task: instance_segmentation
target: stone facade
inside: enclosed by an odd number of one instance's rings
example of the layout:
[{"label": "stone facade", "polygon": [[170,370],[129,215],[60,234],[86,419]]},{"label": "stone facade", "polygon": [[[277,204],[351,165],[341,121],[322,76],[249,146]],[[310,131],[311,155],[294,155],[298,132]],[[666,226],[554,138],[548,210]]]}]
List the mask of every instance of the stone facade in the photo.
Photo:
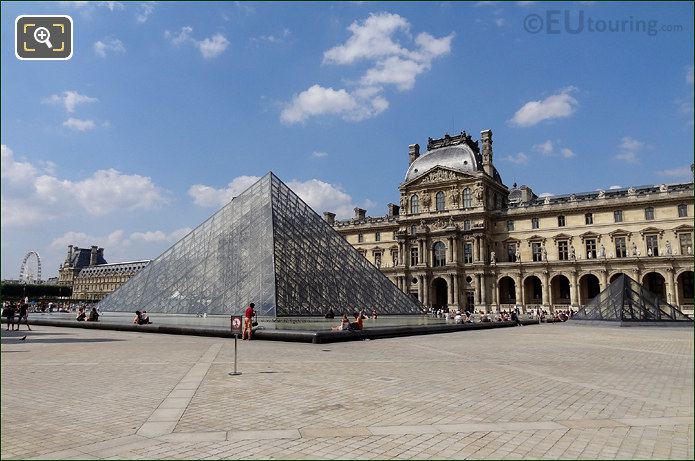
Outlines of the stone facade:
[{"label": "stone facade", "polygon": [[693,183],[648,186],[537,198],[530,187],[514,185],[511,189],[504,185],[493,163],[492,131],[481,132],[481,142],[474,141],[465,133],[428,141],[427,153],[420,156],[418,144],[409,146],[409,166],[405,181],[400,186],[400,206],[389,204],[389,213],[382,217],[368,217],[365,210],[357,209],[354,219],[336,221],[333,213],[324,213],[325,219],[371,262],[378,267],[402,290],[417,298],[427,307],[495,311],[520,306],[524,311],[541,307],[551,310],[582,306],[621,273],[627,274],[664,299],[688,312],[693,310]]},{"label": "stone facade", "polygon": [[93,246],[89,249],[69,245],[66,259],[59,269],[58,284],[72,286],[73,290],[72,299],[76,300],[97,301],[102,299],[108,294],[114,291],[148,264],[150,260],[135,261],[109,264],[103,257],[104,249]]}]

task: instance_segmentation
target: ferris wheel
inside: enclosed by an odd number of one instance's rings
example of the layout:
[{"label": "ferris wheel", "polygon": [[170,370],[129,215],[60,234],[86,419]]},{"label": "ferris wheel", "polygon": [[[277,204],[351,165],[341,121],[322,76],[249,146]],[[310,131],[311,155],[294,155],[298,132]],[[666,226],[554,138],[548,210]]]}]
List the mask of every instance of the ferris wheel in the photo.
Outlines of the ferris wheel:
[{"label": "ferris wheel", "polygon": [[32,283],[41,281],[41,263],[39,254],[34,251],[30,251],[24,256],[20,271],[20,281],[27,283]]}]

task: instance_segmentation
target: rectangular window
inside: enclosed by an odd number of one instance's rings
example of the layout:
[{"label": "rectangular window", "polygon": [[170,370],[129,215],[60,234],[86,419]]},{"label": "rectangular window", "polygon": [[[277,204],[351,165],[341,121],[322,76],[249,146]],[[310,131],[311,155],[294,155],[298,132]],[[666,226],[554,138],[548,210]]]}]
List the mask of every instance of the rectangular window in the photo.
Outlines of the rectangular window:
[{"label": "rectangular window", "polygon": [[614,213],[614,221],[615,223],[619,223],[623,221],[623,214],[622,210],[615,210]]},{"label": "rectangular window", "polygon": [[586,254],[586,258],[589,259],[596,259],[596,240],[594,239],[587,239],[585,242]]},{"label": "rectangular window", "polygon": [[561,240],[563,241],[558,241],[558,254],[559,260],[569,260],[569,242],[566,240]]},{"label": "rectangular window", "polygon": [[564,227],[565,225],[565,216],[563,215],[559,215],[557,219],[558,219],[558,227]]},{"label": "rectangular window", "polygon": [[627,253],[626,238],[624,237],[616,237],[615,240],[615,256],[618,258],[622,258],[627,257]]},{"label": "rectangular window", "polygon": [[471,224],[470,220],[464,220],[463,226],[463,230],[467,231],[471,229]]},{"label": "rectangular window", "polygon": [[687,209],[687,205],[685,204],[679,204],[678,207],[678,217],[686,217],[688,216]]},{"label": "rectangular window", "polygon": [[514,221],[512,220],[508,220],[507,223],[507,230],[510,231],[514,231]]},{"label": "rectangular window", "polygon": [[375,231],[375,241],[377,242],[381,241],[381,233],[377,231],[376,233]]},{"label": "rectangular window", "polygon": [[539,227],[539,218],[532,218],[531,223],[532,225],[532,229],[538,229]]},{"label": "rectangular window", "polygon": [[418,248],[414,247],[416,248],[411,248],[410,253],[410,260],[411,258],[410,264],[411,266],[415,266],[419,264],[419,259]]},{"label": "rectangular window", "polygon": [[593,224],[593,214],[591,213],[586,213],[585,216],[585,223],[586,225],[590,225]]},{"label": "rectangular window", "polygon": [[692,254],[692,235],[689,233],[684,233],[680,234],[679,233],[680,253],[682,255],[688,255]]},{"label": "rectangular window", "polygon": [[659,256],[658,241],[658,235],[648,235],[644,238],[646,239],[647,255],[650,256]]},{"label": "rectangular window", "polygon": [[542,261],[542,252],[541,243],[539,242],[533,242],[531,243],[532,253],[532,259],[535,263],[536,262]]},{"label": "rectangular window", "polygon": [[364,235],[361,233],[359,233],[358,236],[358,243],[363,243],[364,241]]},{"label": "rectangular window", "polygon": [[649,207],[645,208],[645,220],[654,220],[654,208],[652,207]]},{"label": "rectangular window", "polygon": [[394,267],[398,266],[399,262],[398,261],[398,250],[393,250],[391,251],[392,263],[393,267]]},{"label": "rectangular window", "polygon": [[473,244],[471,243],[464,243],[464,263],[472,263],[473,261]]},{"label": "rectangular window", "polygon": [[511,262],[515,262],[516,260],[517,243],[508,243],[507,245],[507,249],[508,261]]}]

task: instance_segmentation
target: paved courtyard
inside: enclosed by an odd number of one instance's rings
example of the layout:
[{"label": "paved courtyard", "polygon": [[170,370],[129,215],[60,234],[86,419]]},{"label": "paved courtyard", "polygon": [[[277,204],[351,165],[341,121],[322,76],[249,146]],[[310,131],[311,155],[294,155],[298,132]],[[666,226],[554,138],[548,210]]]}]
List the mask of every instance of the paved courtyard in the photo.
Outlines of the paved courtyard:
[{"label": "paved courtyard", "polygon": [[233,340],[109,331],[37,327],[21,342],[18,335],[2,330],[1,458],[204,458],[344,458],[453,459],[472,458],[661,458],[692,459],[694,447],[693,422],[693,329],[681,328],[626,328],[580,327],[563,324],[533,326],[325,345],[273,342],[240,342],[240,376],[232,378]]}]

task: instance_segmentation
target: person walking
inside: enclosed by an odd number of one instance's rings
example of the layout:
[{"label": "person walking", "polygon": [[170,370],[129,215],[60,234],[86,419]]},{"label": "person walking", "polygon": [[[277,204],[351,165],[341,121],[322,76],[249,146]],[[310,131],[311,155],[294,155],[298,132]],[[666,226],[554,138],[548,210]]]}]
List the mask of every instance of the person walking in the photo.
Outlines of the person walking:
[{"label": "person walking", "polygon": [[246,308],[244,316],[244,320],[242,336],[242,340],[246,339],[246,334],[248,330],[248,340],[251,340],[253,323],[253,319],[256,315],[255,309],[255,304],[251,302],[247,308]]},{"label": "person walking", "polygon": [[24,319],[25,323],[27,327],[28,331],[32,331],[28,323],[28,304],[26,303],[22,303],[19,308],[19,314],[18,318],[16,322],[16,328],[19,332],[21,320]]},{"label": "person walking", "polygon": [[8,303],[4,310],[3,314],[5,315],[7,322],[7,331],[14,330],[15,307],[13,303]]}]

